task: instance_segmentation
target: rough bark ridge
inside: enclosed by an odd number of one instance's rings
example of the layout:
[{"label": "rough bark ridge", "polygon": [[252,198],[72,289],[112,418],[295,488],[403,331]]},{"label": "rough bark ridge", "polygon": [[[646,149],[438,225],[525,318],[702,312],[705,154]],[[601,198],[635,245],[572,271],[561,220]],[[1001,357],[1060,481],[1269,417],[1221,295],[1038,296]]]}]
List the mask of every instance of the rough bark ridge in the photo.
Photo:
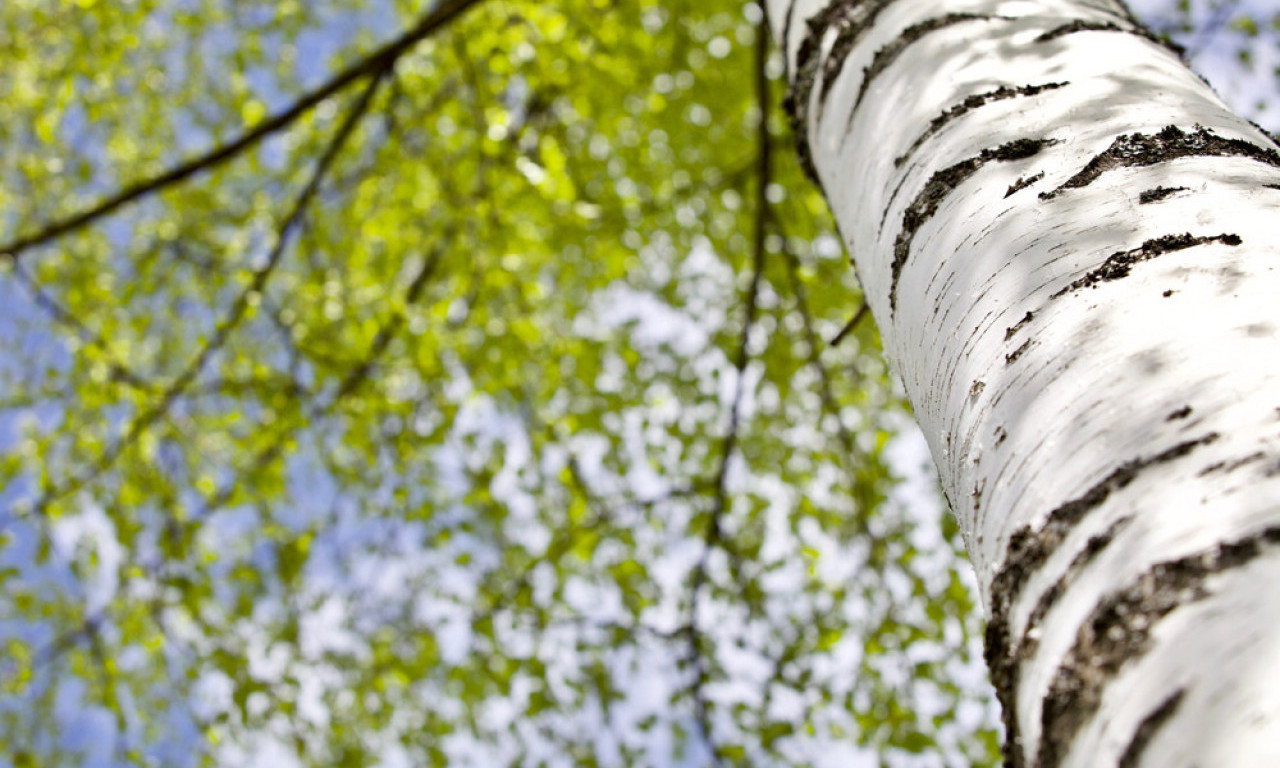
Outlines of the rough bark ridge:
[{"label": "rough bark ridge", "polygon": [[1264,132],[1228,111],[1210,89],[1116,0],[768,0],[768,11],[788,63],[790,113],[804,165],[822,185],[854,260],[891,362],[908,391],[968,545],[989,614],[987,658],[1004,712],[1008,766],[1280,766],[1280,593],[1253,585],[1280,576],[1280,360],[1276,352],[1280,259],[1272,217],[1280,196],[1280,155]]}]

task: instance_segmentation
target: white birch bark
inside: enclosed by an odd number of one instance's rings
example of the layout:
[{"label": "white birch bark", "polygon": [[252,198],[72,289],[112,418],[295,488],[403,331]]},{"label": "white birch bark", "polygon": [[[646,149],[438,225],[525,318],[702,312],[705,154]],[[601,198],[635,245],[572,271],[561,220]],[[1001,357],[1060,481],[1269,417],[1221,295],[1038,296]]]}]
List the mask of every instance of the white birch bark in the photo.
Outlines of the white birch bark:
[{"label": "white birch bark", "polygon": [[787,58],[797,130],[848,244],[892,364],[905,384],[967,542],[989,616],[988,661],[1005,712],[1007,765],[1039,768],[1280,766],[1280,217],[1280,158],[1268,136],[1228,110],[1211,90],[1113,0],[769,0],[767,11]]}]

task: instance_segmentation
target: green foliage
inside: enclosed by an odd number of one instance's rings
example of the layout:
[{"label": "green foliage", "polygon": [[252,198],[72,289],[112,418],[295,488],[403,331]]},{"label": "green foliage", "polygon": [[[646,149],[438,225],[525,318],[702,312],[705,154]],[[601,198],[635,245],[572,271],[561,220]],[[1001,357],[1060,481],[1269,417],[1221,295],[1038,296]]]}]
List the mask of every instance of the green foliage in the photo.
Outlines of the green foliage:
[{"label": "green foliage", "polygon": [[[867,321],[835,348],[826,344],[859,309],[858,289],[817,192],[800,177],[780,110],[781,58],[759,59],[760,8],[734,0],[487,0],[260,140],[220,162],[6,258],[0,293],[0,747],[14,765],[386,764],[429,765],[849,765],[860,754],[886,765],[994,765],[996,737],[977,646],[978,608],[935,510],[892,501],[891,439],[905,421]],[[330,0],[272,3],[7,0],[0,4],[0,242],[16,243],[259,126],[420,19],[421,3]],[[755,77],[762,65],[770,77],[765,141]]]}]

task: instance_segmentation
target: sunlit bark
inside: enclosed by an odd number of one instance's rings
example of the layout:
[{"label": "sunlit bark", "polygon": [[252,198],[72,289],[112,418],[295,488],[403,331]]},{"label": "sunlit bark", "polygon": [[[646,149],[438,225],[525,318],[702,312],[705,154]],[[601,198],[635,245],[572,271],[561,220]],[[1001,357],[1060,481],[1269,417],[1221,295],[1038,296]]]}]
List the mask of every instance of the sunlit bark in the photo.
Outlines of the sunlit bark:
[{"label": "sunlit bark", "polygon": [[989,615],[988,660],[1005,712],[1009,766],[1280,766],[1280,588],[1280,459],[1280,218],[1280,155],[1266,134],[1231,112],[1173,51],[1146,32],[1118,1],[1092,0],[769,0],[770,21],[785,50],[802,156],[826,192],[882,333],[887,354],[908,391],[967,542]]}]

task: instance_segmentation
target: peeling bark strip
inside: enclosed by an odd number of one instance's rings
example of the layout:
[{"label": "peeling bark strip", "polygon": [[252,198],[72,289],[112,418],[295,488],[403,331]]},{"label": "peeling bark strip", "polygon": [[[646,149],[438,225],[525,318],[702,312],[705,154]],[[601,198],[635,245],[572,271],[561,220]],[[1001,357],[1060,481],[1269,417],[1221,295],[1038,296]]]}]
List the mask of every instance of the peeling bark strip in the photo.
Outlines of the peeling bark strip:
[{"label": "peeling bark strip", "polygon": [[895,243],[890,292],[890,304],[891,312],[896,309],[897,288],[901,272],[908,258],[912,241],[917,231],[935,213],[942,202],[954,189],[991,161],[1013,161],[1034,156],[1044,147],[1055,142],[1048,139],[1018,139],[995,148],[983,150],[979,155],[959,162],[934,174],[904,213],[902,228]]},{"label": "peeling bark strip", "polygon": [[1187,187],[1165,187],[1161,186],[1148,190],[1142,191],[1139,196],[1139,204],[1149,204],[1157,202],[1177,193],[1183,191],[1189,191]]},{"label": "peeling bark strip", "polygon": [[1180,443],[1156,455],[1127,461],[1082,495],[1054,509],[1036,533],[1028,526],[1016,531],[1011,539],[1003,567],[992,581],[990,617],[985,634],[985,656],[1002,709],[1006,736],[1004,751],[1007,768],[1024,768],[1026,760],[1016,717],[1016,687],[1024,654],[1013,643],[1009,624],[1011,611],[1022,586],[1031,575],[1040,570],[1077,524],[1108,499],[1111,493],[1128,486],[1143,470],[1184,457],[1199,447],[1218,440],[1218,433],[1209,433],[1201,437]]},{"label": "peeling bark strip", "polygon": [[1050,685],[1042,713],[1042,735],[1037,757],[1036,768],[1058,768],[1079,730],[1097,712],[1107,682],[1128,662],[1141,658],[1152,645],[1151,635],[1157,622],[1181,606],[1203,599],[1210,594],[1204,582],[1212,575],[1245,566],[1264,553],[1264,545],[1280,544],[1280,527],[1271,527],[1251,536],[1223,544],[1197,554],[1158,564],[1131,584],[1103,599],[1080,628],[1076,642],[1063,661]]},{"label": "peeling bark strip", "polygon": [[1246,157],[1280,168],[1280,153],[1273,149],[1261,147],[1245,140],[1224,138],[1203,127],[1192,133],[1185,133],[1176,126],[1170,125],[1154,135],[1136,133],[1119,136],[1108,149],[1094,158],[1078,173],[1053,191],[1039,194],[1042,200],[1052,199],[1067,189],[1087,186],[1107,171],[1122,167],[1143,167],[1189,156],[1237,156]]},{"label": "peeling bark strip", "polygon": [[1118,251],[1109,256],[1102,265],[1053,294],[1050,298],[1055,299],[1069,293],[1088,288],[1092,288],[1101,283],[1121,279],[1129,275],[1133,265],[1153,259],[1165,254],[1208,243],[1217,242],[1230,246],[1239,246],[1242,241],[1236,234],[1222,234],[1214,236],[1193,236],[1189,233],[1185,233],[1147,240],[1140,247],[1126,251]]},{"label": "peeling bark strip", "polygon": [[1139,726],[1119,762],[1116,768],[1138,768],[1145,749],[1158,732],[1176,712],[1185,694],[1185,689],[1180,689],[1172,695],[1155,710],[1146,717]]},{"label": "peeling bark strip", "polygon": [[[969,21],[979,21],[1008,18],[987,15],[966,13],[953,13],[940,17],[931,19],[912,25],[902,32],[899,36],[876,52],[870,65],[864,68],[864,77],[850,113],[849,124],[852,124],[852,120],[872,81],[896,60],[910,45],[931,32]],[[824,81],[824,102],[828,83]]]},{"label": "peeling bark strip", "polygon": [[895,166],[899,167],[929,139],[949,123],[970,111],[990,103],[1016,97],[1033,96],[1042,92],[1062,87],[1069,84],[1066,81],[1039,85],[1030,85],[1017,88],[1002,86],[995,90],[967,97],[963,102],[947,110],[932,120],[928,128],[913,143],[907,152],[895,159]]},{"label": "peeling bark strip", "polygon": [[[845,58],[865,29],[871,25],[880,12],[895,0],[832,0],[824,9],[808,19],[807,30],[798,50],[796,60],[796,73],[784,102],[796,140],[800,165],[808,177],[816,183],[818,179],[808,139],[809,116],[811,97],[821,69],[824,83],[820,104],[825,102],[826,95]],[[828,30],[833,28],[839,31],[824,64],[821,56],[822,41]]]}]

